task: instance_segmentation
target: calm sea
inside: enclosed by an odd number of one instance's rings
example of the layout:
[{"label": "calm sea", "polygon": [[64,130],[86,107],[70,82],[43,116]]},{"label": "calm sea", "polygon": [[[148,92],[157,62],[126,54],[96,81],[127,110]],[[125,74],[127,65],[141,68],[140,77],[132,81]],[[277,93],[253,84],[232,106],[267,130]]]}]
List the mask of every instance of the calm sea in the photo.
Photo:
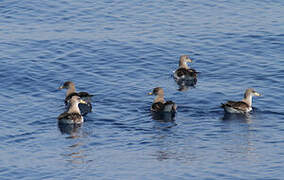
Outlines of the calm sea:
[{"label": "calm sea", "polygon": [[[149,1],[137,0],[133,1],[91,0],[25,1],[5,0],[0,2],[0,173],[0,179],[158,179],[166,180],[197,179],[284,179],[284,15],[284,2],[280,0],[228,0]],[[65,92],[56,89],[66,80],[74,81],[78,91],[86,91],[93,94],[93,111],[85,117],[85,123],[80,127],[62,127],[57,124],[57,116],[65,110],[64,105]],[[154,97],[146,94],[156,86],[164,87],[166,99],[177,102],[178,111],[173,121],[163,121],[153,117],[149,110]],[[220,106],[223,101],[242,99],[244,91],[247,87],[252,87],[264,96],[253,98],[254,112],[249,116],[226,116]],[[172,72],[177,68],[179,55],[187,54],[195,61],[189,65],[200,72],[196,86],[180,91],[172,76]]]}]

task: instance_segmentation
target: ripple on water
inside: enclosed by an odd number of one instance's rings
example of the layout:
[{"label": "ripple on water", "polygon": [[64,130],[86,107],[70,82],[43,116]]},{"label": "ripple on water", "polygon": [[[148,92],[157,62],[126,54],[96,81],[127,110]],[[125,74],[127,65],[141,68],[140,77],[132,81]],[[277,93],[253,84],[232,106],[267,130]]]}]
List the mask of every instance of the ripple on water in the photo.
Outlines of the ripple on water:
[{"label": "ripple on water", "polygon": [[[1,129],[1,162],[0,175],[1,179],[12,178],[45,179],[81,177],[87,179],[186,179],[194,178],[198,179],[273,179],[283,177],[282,157],[283,141],[281,135],[284,129],[283,112],[283,39],[281,19],[283,1],[243,2],[197,2],[193,1],[181,2],[159,2],[151,1],[119,2],[103,1],[92,3],[85,1],[59,1],[34,2],[28,4],[24,1],[4,2],[0,5],[2,21],[0,47],[0,72],[1,90],[0,95]],[[82,126],[59,126],[56,117],[65,110],[64,103],[65,92],[56,90],[66,80],[74,81],[78,91],[86,91],[93,94],[93,112],[88,114]],[[241,100],[244,90],[252,86],[264,96],[254,99],[254,111],[249,116],[225,115],[219,104],[229,100]],[[190,66],[201,72],[196,85],[181,92],[172,77],[172,72],[178,67],[178,59],[181,54],[188,54],[194,61]],[[158,85],[165,89],[165,98],[177,102],[178,110],[175,118],[166,120],[152,115],[149,108],[154,99],[146,94]]]}]

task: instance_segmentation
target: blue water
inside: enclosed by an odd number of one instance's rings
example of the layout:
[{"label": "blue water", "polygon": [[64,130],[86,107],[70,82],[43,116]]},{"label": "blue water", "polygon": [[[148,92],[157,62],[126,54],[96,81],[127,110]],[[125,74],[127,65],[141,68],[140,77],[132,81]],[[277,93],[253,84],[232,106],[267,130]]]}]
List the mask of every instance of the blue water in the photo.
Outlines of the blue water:
[{"label": "blue water", "polygon": [[[4,1],[0,1],[0,110],[1,114],[0,127],[0,179],[171,179],[284,179],[284,58],[284,2],[280,0],[244,0],[228,1],[224,0],[154,1],[86,1],[64,0],[52,1]],[[62,128],[57,125],[57,116],[64,111],[64,102],[65,92],[56,90],[66,80],[74,81],[78,91],[86,91],[93,94],[93,112],[88,114],[83,125],[77,128]],[[179,106],[174,122],[165,122],[153,119],[149,110],[154,97],[146,94],[157,86],[164,87],[166,99],[175,101]],[[182,92],[178,91],[178,87],[171,75],[178,65],[178,57],[183,54],[188,54],[194,61],[191,66],[201,72],[195,87]],[[254,111],[249,117],[225,116],[219,104],[228,100],[240,100],[247,87],[252,87],[264,96],[253,98]]]}]

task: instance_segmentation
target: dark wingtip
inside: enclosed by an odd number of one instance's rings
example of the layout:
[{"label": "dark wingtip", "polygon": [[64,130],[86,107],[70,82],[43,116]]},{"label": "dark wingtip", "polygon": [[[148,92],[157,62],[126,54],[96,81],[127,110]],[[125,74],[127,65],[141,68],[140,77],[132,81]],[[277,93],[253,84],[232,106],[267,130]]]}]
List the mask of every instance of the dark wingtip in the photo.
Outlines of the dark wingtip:
[{"label": "dark wingtip", "polygon": [[95,95],[92,95],[87,92],[80,92],[78,93],[80,97],[91,97]]}]

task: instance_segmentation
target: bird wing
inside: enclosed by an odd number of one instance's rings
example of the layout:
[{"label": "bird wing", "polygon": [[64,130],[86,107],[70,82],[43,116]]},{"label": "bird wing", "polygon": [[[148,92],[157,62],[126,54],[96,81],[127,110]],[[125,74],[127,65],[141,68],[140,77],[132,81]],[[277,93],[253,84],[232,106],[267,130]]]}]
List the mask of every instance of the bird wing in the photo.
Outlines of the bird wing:
[{"label": "bird wing", "polygon": [[197,77],[198,72],[194,69],[190,69],[181,68],[177,69],[175,73],[176,75],[176,76],[180,77],[184,76],[188,76]]},{"label": "bird wing", "polygon": [[86,92],[79,92],[78,94],[80,98],[87,102],[90,107],[91,105],[91,97],[94,96]]},{"label": "bird wing", "polygon": [[94,96],[86,92],[80,92],[77,94],[81,97],[91,97]]},{"label": "bird wing", "polygon": [[79,94],[75,92],[74,92],[70,94],[65,98],[65,104],[67,104],[70,99],[74,96],[79,96]]},{"label": "bird wing", "polygon": [[76,121],[76,120],[81,118],[81,115],[78,113],[71,113],[65,112],[61,114],[60,114],[57,119],[60,120],[64,119],[68,119]]},{"label": "bird wing", "polygon": [[175,74],[179,77],[180,77],[188,75],[188,70],[184,68],[180,68],[176,70]]},{"label": "bird wing", "polygon": [[165,107],[164,103],[160,102],[155,102],[157,103],[153,103],[151,107],[151,110],[156,112],[163,111],[164,107]]},{"label": "bird wing", "polygon": [[177,108],[177,105],[172,101],[166,101],[165,105],[164,103],[165,109],[168,107],[172,109],[169,111],[176,112]]},{"label": "bird wing", "polygon": [[57,119],[59,120],[63,119],[67,119],[70,115],[68,112],[64,112],[58,116]]},{"label": "bird wing", "polygon": [[[65,99],[65,104],[67,104],[70,99],[74,96],[79,96],[80,98],[84,98],[84,100],[89,100],[87,101],[91,100],[87,98],[89,98],[93,96],[93,95],[88,94],[90,93],[85,92],[81,92],[77,93],[76,92],[69,94]],[[88,99],[85,99],[86,98]]]},{"label": "bird wing", "polygon": [[231,107],[238,110],[244,111],[248,110],[246,109],[249,108],[249,105],[246,103],[242,101],[229,101],[226,103],[222,105],[225,106]]}]

